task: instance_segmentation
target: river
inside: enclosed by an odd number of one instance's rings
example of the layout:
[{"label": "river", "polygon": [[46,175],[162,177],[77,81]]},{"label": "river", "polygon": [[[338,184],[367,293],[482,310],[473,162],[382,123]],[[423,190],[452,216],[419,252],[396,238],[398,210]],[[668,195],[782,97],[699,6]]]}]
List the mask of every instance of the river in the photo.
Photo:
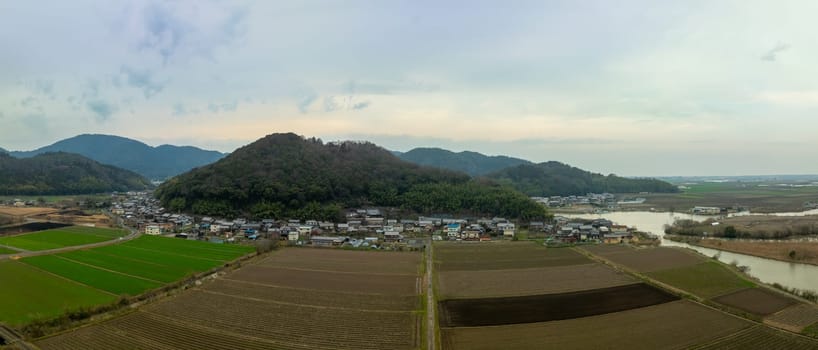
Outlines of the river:
[{"label": "river", "polygon": [[[664,238],[664,225],[671,224],[677,219],[690,219],[702,221],[711,217],[678,213],[638,212],[612,212],[604,214],[555,214],[571,218],[604,218],[619,224],[635,227],[642,231],[650,232],[662,238],[661,244],[668,246],[678,246],[693,249],[707,256],[712,257],[718,255],[719,260],[726,263],[735,263],[739,265],[749,267],[748,274],[768,284],[777,283],[787,287],[808,290],[818,293],[818,266],[806,264],[792,263],[706,248],[675,242]],[[804,215],[804,213],[777,213],[782,216],[789,216]]]}]

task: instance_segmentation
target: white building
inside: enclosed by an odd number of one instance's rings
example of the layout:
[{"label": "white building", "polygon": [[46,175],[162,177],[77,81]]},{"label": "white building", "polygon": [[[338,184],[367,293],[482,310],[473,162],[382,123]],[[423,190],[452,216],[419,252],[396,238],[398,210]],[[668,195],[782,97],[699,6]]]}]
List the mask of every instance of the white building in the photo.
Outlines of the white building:
[{"label": "white building", "polygon": [[148,225],[145,230],[145,234],[150,235],[161,235],[162,233],[160,226],[156,225]]}]

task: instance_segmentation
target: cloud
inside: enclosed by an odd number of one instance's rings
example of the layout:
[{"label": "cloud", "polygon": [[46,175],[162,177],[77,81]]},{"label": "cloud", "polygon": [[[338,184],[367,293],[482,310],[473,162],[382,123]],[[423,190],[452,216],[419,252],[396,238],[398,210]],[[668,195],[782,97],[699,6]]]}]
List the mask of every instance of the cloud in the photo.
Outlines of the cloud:
[{"label": "cloud", "polygon": [[233,112],[237,110],[239,104],[238,100],[233,100],[235,101],[220,104],[212,102],[208,104],[207,109],[213,113],[217,113],[221,111],[228,112]]},{"label": "cloud", "polygon": [[117,106],[104,100],[97,99],[86,102],[86,106],[91,112],[95,114],[95,118],[100,122],[106,121],[118,110]]},{"label": "cloud", "polygon": [[369,101],[365,101],[363,102],[355,103],[352,107],[353,110],[362,110],[370,106],[371,102]]},{"label": "cloud", "polygon": [[125,76],[127,84],[134,88],[142,89],[145,98],[149,99],[162,91],[167,83],[167,81],[163,82],[156,81],[151,71],[149,70],[140,70],[125,66],[120,67],[120,74]]},{"label": "cloud", "polygon": [[49,80],[37,79],[34,84],[34,91],[40,94],[48,97],[53,100],[57,97],[54,91],[54,80]]},{"label": "cloud", "polygon": [[818,90],[807,90],[803,91],[773,91],[763,92],[757,95],[756,99],[763,101],[781,105],[800,106],[818,106]]},{"label": "cloud", "polygon": [[297,104],[298,108],[301,113],[307,113],[309,109],[309,107],[313,102],[317,100],[318,96],[316,94],[312,93],[303,97]]},{"label": "cloud", "polygon": [[778,54],[783,52],[789,49],[791,47],[787,44],[779,42],[776,46],[769,50],[761,56],[761,60],[772,62],[776,61]]},{"label": "cloud", "polygon": [[242,7],[234,7],[232,2],[164,2],[152,1],[139,8],[128,8],[125,14],[129,34],[133,35],[134,44],[138,50],[157,54],[165,64],[177,58],[202,57],[213,60],[214,49],[233,43],[245,33],[245,20],[247,11]]}]

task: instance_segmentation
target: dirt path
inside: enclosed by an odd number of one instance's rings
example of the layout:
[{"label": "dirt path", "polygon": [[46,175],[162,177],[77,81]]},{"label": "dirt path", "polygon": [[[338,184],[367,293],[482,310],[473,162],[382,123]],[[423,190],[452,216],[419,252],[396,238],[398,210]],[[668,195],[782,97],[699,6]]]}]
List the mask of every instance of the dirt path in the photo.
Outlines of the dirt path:
[{"label": "dirt path", "polygon": [[427,296],[427,338],[428,342],[427,346],[427,350],[434,350],[436,343],[435,334],[436,336],[435,327],[435,301],[433,285],[433,279],[432,275],[433,269],[433,243],[430,239],[428,246],[429,248],[426,263],[426,274]]},{"label": "dirt path", "polygon": [[[107,241],[75,246],[65,247],[47,250],[35,251],[22,251],[18,253],[0,255],[0,260],[2,260],[14,258],[14,259],[27,257],[56,254],[79,250],[99,247],[122,243],[140,237],[141,233],[131,228],[126,228],[132,232],[125,236],[115,239]],[[16,247],[11,249],[17,249]]]}]

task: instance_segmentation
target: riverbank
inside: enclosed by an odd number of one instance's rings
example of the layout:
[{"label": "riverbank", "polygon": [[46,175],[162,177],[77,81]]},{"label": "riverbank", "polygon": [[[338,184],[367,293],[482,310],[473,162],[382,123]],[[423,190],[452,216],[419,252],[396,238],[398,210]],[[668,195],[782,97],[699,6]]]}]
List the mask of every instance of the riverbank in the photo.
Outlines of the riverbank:
[{"label": "riverbank", "polygon": [[801,242],[771,241],[767,242],[763,241],[747,241],[711,238],[706,238],[672,235],[665,235],[665,238],[677,242],[686,243],[690,245],[748,255],[786,262],[815,265],[818,265],[818,242]]}]

